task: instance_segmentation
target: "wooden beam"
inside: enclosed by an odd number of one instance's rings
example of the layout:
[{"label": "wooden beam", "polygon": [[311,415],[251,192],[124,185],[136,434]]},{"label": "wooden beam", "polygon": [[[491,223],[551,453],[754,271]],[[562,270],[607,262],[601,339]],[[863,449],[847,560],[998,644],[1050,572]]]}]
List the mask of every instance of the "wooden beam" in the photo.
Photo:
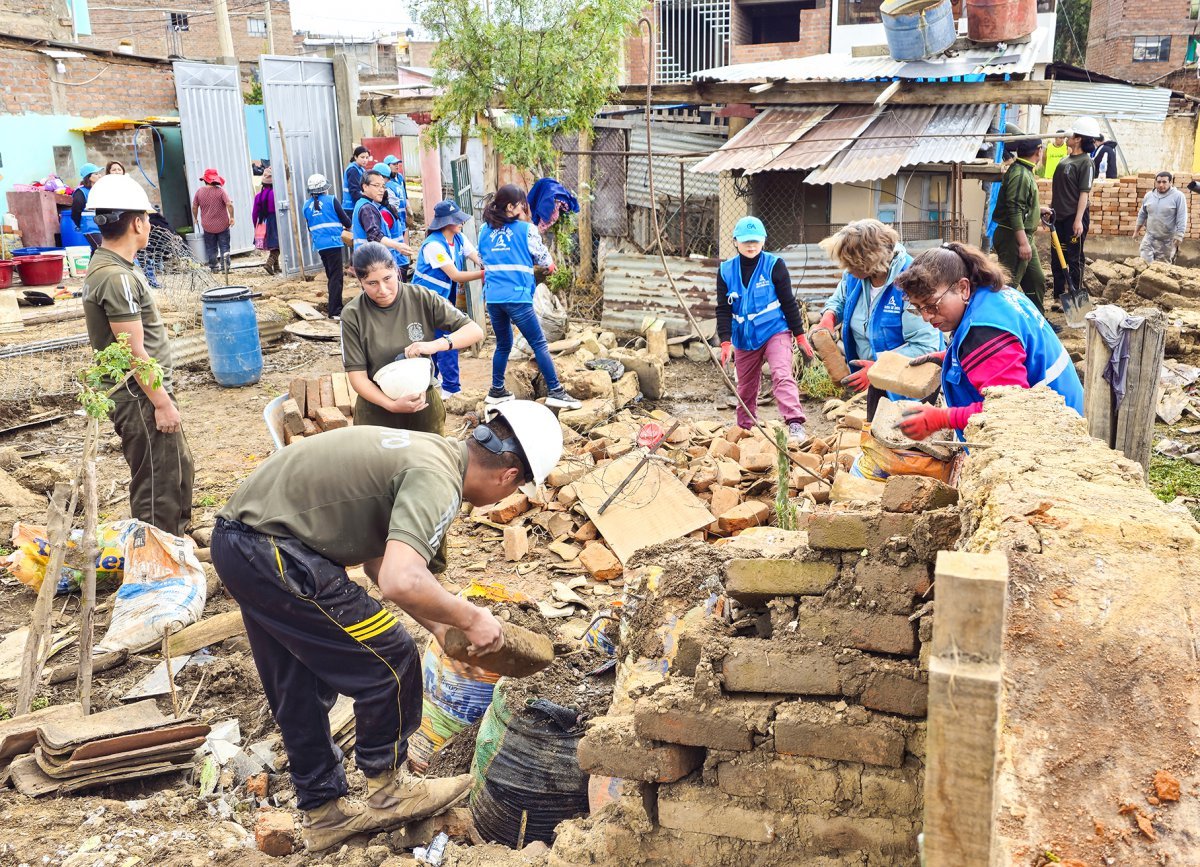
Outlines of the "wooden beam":
[{"label": "wooden beam", "polygon": [[390,96],[379,94],[363,94],[358,101],[358,112],[360,116],[395,116],[407,114],[432,112],[435,96]]},{"label": "wooden beam", "polygon": [[1141,464],[1148,474],[1158,395],[1158,380],[1165,350],[1166,315],[1156,307],[1136,308],[1131,315],[1144,318],[1143,323],[1129,335],[1129,355],[1125,395],[1118,408],[1114,448],[1123,452],[1126,457]]}]

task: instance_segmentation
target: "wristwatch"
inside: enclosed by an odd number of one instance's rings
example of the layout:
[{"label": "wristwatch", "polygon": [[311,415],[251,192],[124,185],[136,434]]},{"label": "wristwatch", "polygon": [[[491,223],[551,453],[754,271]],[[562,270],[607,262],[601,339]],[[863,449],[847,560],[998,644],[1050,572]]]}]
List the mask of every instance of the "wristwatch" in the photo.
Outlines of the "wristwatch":
[{"label": "wristwatch", "polygon": [[444,335],[444,339],[447,341],[448,347],[448,351],[453,351],[454,347],[451,337],[447,334],[448,335]]}]

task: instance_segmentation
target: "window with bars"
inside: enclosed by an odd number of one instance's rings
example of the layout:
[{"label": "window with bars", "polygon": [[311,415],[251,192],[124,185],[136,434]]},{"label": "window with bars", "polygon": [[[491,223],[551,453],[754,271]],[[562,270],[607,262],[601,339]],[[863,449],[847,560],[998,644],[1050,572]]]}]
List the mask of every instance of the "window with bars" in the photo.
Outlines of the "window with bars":
[{"label": "window with bars", "polygon": [[266,36],[267,32],[267,23],[265,18],[247,17],[247,26],[248,34],[252,36]]},{"label": "window with bars", "polygon": [[693,72],[729,64],[731,0],[655,0],[658,42],[655,48],[655,65],[656,81],[665,83],[688,81]]},{"label": "window with bars", "polygon": [[1134,38],[1132,57],[1133,62],[1164,62],[1169,60],[1171,37],[1143,36]]},{"label": "window with bars", "polygon": [[169,12],[169,23],[170,29],[176,32],[189,32],[189,17],[188,13],[176,12]]}]

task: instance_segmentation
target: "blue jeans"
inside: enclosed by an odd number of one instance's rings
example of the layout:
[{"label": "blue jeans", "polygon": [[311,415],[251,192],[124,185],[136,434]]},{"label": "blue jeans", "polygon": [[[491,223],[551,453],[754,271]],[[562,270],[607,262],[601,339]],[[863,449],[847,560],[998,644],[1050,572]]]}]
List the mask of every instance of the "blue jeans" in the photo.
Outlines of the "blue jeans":
[{"label": "blue jeans", "polygon": [[[435,353],[432,357],[438,371],[441,382],[441,387],[446,393],[455,394],[461,392],[461,386],[459,368],[459,358],[457,349]],[[456,284],[452,283],[449,297],[445,299],[454,307],[456,300]],[[451,333],[437,328],[435,332],[435,340],[447,336]]]},{"label": "blue jeans", "polygon": [[488,303],[487,309],[496,339],[496,348],[493,356],[492,389],[504,389],[506,368],[513,343],[511,326],[515,325],[534,351],[536,362],[550,392],[557,391],[561,386],[548,348],[548,344],[531,303]]}]

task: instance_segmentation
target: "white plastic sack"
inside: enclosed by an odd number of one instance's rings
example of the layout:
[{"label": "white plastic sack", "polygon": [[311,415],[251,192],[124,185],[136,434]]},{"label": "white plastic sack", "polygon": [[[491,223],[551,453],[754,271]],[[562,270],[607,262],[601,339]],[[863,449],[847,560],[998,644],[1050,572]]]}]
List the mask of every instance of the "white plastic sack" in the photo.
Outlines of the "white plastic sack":
[{"label": "white plastic sack", "polygon": [[96,648],[100,653],[124,649],[135,651],[158,644],[168,626],[173,633],[199,619],[206,602],[206,582],[202,566],[196,557],[194,542],[189,538],[177,537],[142,522],[137,522],[138,528],[127,536],[124,554],[124,579],[116,594],[111,622],[104,638]]},{"label": "white plastic sack", "polygon": [[[565,338],[568,319],[568,314],[561,300],[544,284],[538,284],[533,295],[533,308],[548,342],[552,343]],[[514,345],[516,349],[525,354],[533,356],[528,343],[518,331]]]}]

